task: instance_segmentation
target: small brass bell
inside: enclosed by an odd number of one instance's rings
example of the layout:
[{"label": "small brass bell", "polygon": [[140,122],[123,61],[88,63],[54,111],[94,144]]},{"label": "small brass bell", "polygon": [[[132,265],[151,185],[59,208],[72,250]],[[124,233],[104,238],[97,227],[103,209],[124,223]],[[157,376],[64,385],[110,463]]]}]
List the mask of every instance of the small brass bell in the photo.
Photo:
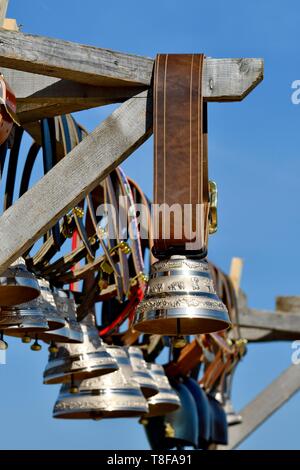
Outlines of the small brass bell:
[{"label": "small brass bell", "polygon": [[76,382],[79,390],[76,396],[72,395],[65,383],[62,387],[57,401],[55,405],[53,414],[54,418],[69,419],[102,419],[138,417],[146,413],[148,409],[147,402],[144,397],[137,382],[135,381],[132,368],[126,350],[118,346],[107,346],[108,353],[117,361],[119,369],[112,373],[99,377]]},{"label": "small brass bell", "polygon": [[32,344],[30,349],[33,351],[39,351],[43,348],[42,347],[39,343],[37,338],[36,338],[33,344]]},{"label": "small brass bell", "polygon": [[0,277],[0,305],[8,307],[28,302],[39,296],[40,292],[39,286],[34,274],[28,271],[25,262],[23,258],[18,258]]},{"label": "small brass bell", "polygon": [[133,325],[134,329],[143,333],[173,336],[208,333],[223,330],[230,326],[230,320],[226,307],[217,295],[206,259],[191,259],[184,256],[173,256],[169,259],[154,263],[151,268],[151,275],[146,294],[137,309]]},{"label": "small brass bell", "polygon": [[144,359],[143,354],[140,348],[135,346],[130,346],[128,349],[128,353],[133,371],[135,380],[137,381],[145,397],[145,398],[149,398],[155,395],[159,392],[158,387],[155,382],[150,372]]},{"label": "small brass bell", "polygon": [[149,410],[146,417],[162,416],[167,414],[176,410],[180,407],[180,401],[178,396],[171,386],[162,366],[158,364],[148,364],[149,370],[158,388],[159,393],[148,399]]},{"label": "small brass bell", "polygon": [[90,312],[81,323],[83,338],[83,343],[58,343],[58,353],[50,353],[48,363],[44,372],[44,384],[55,384],[69,382],[72,376],[77,380],[82,380],[88,378],[95,377],[113,372],[118,368],[116,360],[109,354],[103,342],[100,338],[95,323],[94,315]]}]

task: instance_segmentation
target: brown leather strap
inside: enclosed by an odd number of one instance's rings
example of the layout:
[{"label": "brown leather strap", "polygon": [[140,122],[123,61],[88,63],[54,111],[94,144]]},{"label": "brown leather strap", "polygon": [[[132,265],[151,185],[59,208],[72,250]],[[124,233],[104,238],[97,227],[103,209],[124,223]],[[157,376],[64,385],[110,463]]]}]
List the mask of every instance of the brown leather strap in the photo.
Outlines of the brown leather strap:
[{"label": "brown leather strap", "polygon": [[[159,217],[154,212],[155,228],[154,253],[156,257],[170,256],[172,254],[205,255],[207,250],[209,197],[207,154],[207,106],[203,103],[202,90],[202,84],[203,54],[160,54],[156,57],[154,76],[154,201],[154,210],[157,211],[158,205],[166,204],[169,209],[165,210],[161,208]],[[182,220],[178,217],[174,218],[170,217],[170,207],[175,204],[181,207]]]}]

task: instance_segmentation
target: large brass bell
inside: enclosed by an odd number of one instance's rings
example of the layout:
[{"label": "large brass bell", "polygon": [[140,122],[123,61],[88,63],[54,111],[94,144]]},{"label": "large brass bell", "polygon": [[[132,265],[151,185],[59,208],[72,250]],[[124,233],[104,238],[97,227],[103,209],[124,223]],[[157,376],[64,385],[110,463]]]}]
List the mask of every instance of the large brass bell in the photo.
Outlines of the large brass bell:
[{"label": "large brass bell", "polygon": [[56,418],[71,419],[93,419],[114,418],[137,417],[146,413],[148,409],[147,402],[144,397],[137,382],[135,381],[133,373],[126,350],[119,346],[108,346],[107,348],[111,356],[116,360],[119,367],[117,371],[104,376],[85,380],[77,382],[78,390],[78,395],[71,395],[65,385],[62,386],[58,399],[55,405],[53,415]]},{"label": "large brass bell", "polygon": [[27,270],[25,262],[23,258],[18,258],[0,277],[0,306],[13,306],[28,302],[39,296],[40,292],[38,283],[34,275]]},{"label": "large brass bell", "polygon": [[53,293],[55,303],[58,315],[64,320],[64,326],[58,329],[45,332],[38,337],[45,342],[50,344],[49,352],[57,352],[55,343],[83,343],[83,334],[81,326],[76,317],[76,305],[72,293],[68,293],[61,289],[55,289]]},{"label": "large brass bell", "polygon": [[159,393],[148,399],[149,410],[146,417],[162,416],[167,414],[176,410],[180,407],[180,401],[178,396],[171,386],[162,366],[158,364],[148,364],[148,367],[155,382],[158,388]]},{"label": "large brass bell", "polygon": [[130,346],[128,349],[128,353],[133,371],[135,380],[137,381],[145,398],[149,398],[154,395],[158,394],[159,390],[150,372],[144,359],[143,354],[140,348],[135,346]]},{"label": "large brass bell", "polygon": [[230,321],[226,307],[217,295],[206,259],[190,259],[184,256],[173,256],[169,259],[154,263],[151,268],[151,275],[148,287],[144,298],[137,309],[133,325],[136,330],[149,334],[157,334],[173,336],[207,333],[223,330],[229,327]]},{"label": "large brass bell", "polygon": [[81,323],[83,338],[83,342],[78,344],[57,344],[58,351],[50,353],[48,363],[44,372],[44,384],[54,384],[73,381],[71,379],[82,380],[88,378],[110,373],[118,369],[116,359],[110,355],[99,336],[98,331],[95,325],[95,319],[93,313],[89,313]]}]

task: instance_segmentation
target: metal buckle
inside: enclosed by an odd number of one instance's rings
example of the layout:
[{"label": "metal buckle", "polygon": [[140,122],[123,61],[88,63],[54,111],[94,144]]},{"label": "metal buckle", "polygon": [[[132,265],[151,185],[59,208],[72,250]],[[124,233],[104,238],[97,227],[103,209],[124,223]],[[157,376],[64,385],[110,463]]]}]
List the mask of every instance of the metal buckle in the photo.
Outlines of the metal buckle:
[{"label": "metal buckle", "polygon": [[218,215],[217,211],[218,197],[218,191],[216,182],[210,180],[209,183],[209,196],[210,200],[209,217],[209,234],[213,234],[217,232],[218,226]]}]

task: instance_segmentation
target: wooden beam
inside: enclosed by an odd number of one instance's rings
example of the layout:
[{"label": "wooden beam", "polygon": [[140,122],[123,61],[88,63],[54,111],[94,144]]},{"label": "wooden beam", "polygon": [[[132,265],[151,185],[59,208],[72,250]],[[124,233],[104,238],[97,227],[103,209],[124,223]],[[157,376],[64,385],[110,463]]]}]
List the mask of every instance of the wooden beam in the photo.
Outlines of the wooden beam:
[{"label": "wooden beam", "polygon": [[240,412],[243,420],[241,424],[229,427],[229,445],[218,447],[221,450],[230,450],[235,448],[240,444],[252,433],[267,419],[290,399],[300,388],[300,376],[298,368],[296,365],[292,365],[287,369]]},{"label": "wooden beam", "polygon": [[[0,66],[27,72],[65,79],[98,86],[119,86],[123,85],[132,86],[141,85],[149,87],[151,83],[154,63],[152,59],[74,43],[16,32],[0,30]],[[209,101],[238,101],[244,98],[263,78],[263,59],[218,59],[206,58],[204,66],[203,83],[203,96]]]},{"label": "wooden beam", "polygon": [[0,0],[0,27],[3,27],[3,25],[6,15],[8,7],[9,0]]},{"label": "wooden beam", "polygon": [[43,235],[57,221],[73,207],[116,167],[150,136],[152,129],[152,101],[150,93],[144,92],[125,102],[104,121],[50,171],[33,187],[11,206],[0,218],[0,261],[1,271],[5,270],[15,259]]},{"label": "wooden beam", "polygon": [[289,332],[293,331],[298,333],[300,336],[300,315],[293,313],[282,312],[278,311],[274,312],[254,309],[250,308],[248,311],[244,311],[240,312],[239,317],[241,327],[246,327],[251,328],[277,330]]}]

